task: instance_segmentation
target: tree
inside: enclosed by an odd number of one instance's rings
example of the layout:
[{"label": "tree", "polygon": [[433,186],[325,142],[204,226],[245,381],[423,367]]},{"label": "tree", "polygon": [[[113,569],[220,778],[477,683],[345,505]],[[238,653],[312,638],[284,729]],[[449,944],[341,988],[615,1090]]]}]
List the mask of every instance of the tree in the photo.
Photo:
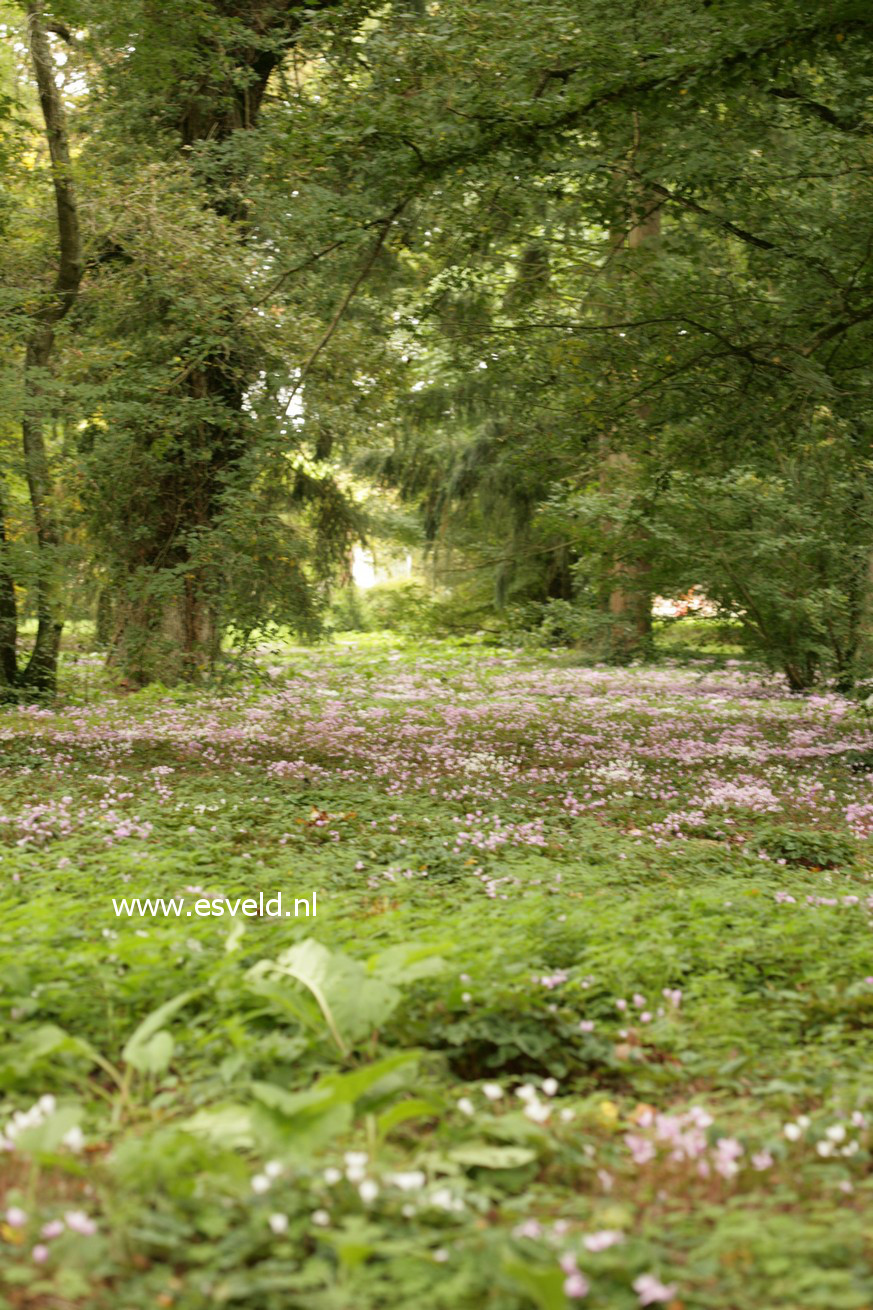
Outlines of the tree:
[{"label": "tree", "polygon": [[80,228],[65,112],[58,87],[41,4],[35,0],[27,6],[28,45],[48,147],[56,218],[57,247],[56,270],[52,287],[39,289],[28,307],[25,332],[21,426],[23,457],[37,546],[37,565],[35,582],[37,629],[34,645],[24,666],[19,668],[17,648],[17,604],[14,581],[9,562],[5,507],[0,502],[0,540],[3,550],[0,565],[0,673],[7,688],[26,688],[41,694],[54,692],[63,619],[59,557],[61,538],[57,503],[45,433],[49,410],[46,391],[58,327],[76,303],[83,270]]}]

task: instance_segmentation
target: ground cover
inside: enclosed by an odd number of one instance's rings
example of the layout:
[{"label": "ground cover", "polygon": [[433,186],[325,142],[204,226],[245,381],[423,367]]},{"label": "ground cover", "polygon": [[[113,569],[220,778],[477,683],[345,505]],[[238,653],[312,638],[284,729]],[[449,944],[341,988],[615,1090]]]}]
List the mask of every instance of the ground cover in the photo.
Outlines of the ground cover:
[{"label": "ground cover", "polygon": [[[108,693],[85,655],[68,662],[58,705],[4,709],[0,721],[0,1305],[7,1307],[302,1307],[306,1310],[428,1306],[509,1309],[661,1305],[697,1310],[873,1307],[870,1063],[873,999],[871,860],[873,727],[862,708],[834,693],[799,698],[747,666],[574,667],[560,654],[372,637],[314,650],[268,649],[218,691]],[[120,897],[176,898],[185,908],[166,917],[115,914]],[[187,913],[198,899],[214,906],[264,892],[264,913]],[[287,905],[317,894],[316,917],[277,915],[267,907],[280,890]]]}]

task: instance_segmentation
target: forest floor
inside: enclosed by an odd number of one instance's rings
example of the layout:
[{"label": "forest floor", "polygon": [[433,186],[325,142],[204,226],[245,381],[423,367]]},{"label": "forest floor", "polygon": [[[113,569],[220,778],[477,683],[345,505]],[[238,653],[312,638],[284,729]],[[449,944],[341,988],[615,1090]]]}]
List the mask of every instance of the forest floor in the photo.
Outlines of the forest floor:
[{"label": "forest floor", "polygon": [[[565,655],[363,637],[323,649],[270,651],[222,691],[105,693],[87,657],[67,669],[63,699],[53,708],[4,709],[0,726],[0,1306],[17,1310],[233,1306],[249,1310],[556,1310],[664,1305],[676,1310],[858,1310],[873,1306],[873,969],[869,834],[873,827],[873,722],[839,695],[786,696],[780,684],[741,664],[614,669],[574,666]],[[179,898],[179,914],[118,916],[119,897]]]}]

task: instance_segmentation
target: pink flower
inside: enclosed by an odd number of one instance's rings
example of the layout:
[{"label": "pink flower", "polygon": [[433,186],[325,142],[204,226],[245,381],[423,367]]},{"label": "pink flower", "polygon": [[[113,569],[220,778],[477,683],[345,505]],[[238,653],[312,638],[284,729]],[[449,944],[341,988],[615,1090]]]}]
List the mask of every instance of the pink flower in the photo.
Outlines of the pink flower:
[{"label": "pink flower", "polygon": [[95,1222],[82,1211],[69,1211],[64,1214],[64,1220],[69,1230],[77,1233],[81,1235],[94,1235],[97,1231],[97,1226]]},{"label": "pink flower", "polygon": [[635,1279],[632,1285],[638,1296],[640,1305],[646,1306],[661,1302],[667,1302],[675,1296],[676,1288],[674,1284],[666,1285],[651,1273],[641,1275]]},{"label": "pink flower", "polygon": [[616,1230],[601,1230],[583,1237],[583,1244],[588,1251],[595,1253],[605,1250],[614,1245],[622,1243],[625,1239],[623,1234]]},{"label": "pink flower", "polygon": [[636,1134],[629,1133],[625,1137],[625,1143],[630,1151],[635,1164],[642,1165],[653,1159],[656,1153],[654,1144],[648,1139]]},{"label": "pink flower", "polygon": [[588,1294],[590,1287],[589,1282],[582,1273],[577,1270],[566,1278],[563,1287],[564,1293],[568,1298],[575,1299],[579,1299],[584,1298]]},{"label": "pink flower", "polygon": [[737,1163],[739,1157],[743,1154],[744,1148],[736,1139],[726,1137],[721,1139],[716,1143],[715,1152],[716,1156],[714,1166],[717,1172],[726,1178],[732,1178],[738,1171],[739,1167]]}]

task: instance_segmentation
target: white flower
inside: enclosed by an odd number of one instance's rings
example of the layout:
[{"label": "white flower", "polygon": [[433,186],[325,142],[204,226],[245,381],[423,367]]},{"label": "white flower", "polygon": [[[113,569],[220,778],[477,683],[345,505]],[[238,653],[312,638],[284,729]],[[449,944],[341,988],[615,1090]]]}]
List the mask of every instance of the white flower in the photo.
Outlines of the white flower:
[{"label": "white flower", "polygon": [[843,1124],[838,1123],[829,1127],[826,1131],[826,1136],[832,1141],[837,1143],[843,1141],[846,1136],[846,1130]]},{"label": "white flower", "polygon": [[5,1219],[10,1228],[20,1228],[25,1226],[28,1217],[26,1212],[19,1207],[10,1207],[5,1214]]},{"label": "white flower", "polygon": [[531,1101],[525,1105],[524,1114],[535,1123],[543,1123],[547,1122],[551,1114],[551,1107],[545,1103],[537,1101]]},{"label": "white flower", "polygon": [[542,1081],[542,1089],[545,1095],[552,1097],[557,1093],[559,1085],[557,1079],[550,1077]]},{"label": "white flower", "polygon": [[277,1178],[282,1172],[282,1166],[279,1162],[274,1160],[266,1163],[263,1170],[264,1174],[271,1180]]},{"label": "white flower", "polygon": [[339,1182],[343,1176],[341,1171],[335,1167],[332,1166],[325,1169],[323,1175],[325,1182],[329,1185],[333,1185]]},{"label": "white flower", "polygon": [[798,1141],[802,1134],[801,1126],[797,1123],[788,1123],[784,1125],[783,1132],[784,1136],[790,1141]]},{"label": "white flower", "polygon": [[518,1088],[516,1094],[518,1098],[526,1102],[537,1101],[537,1092],[535,1087],[530,1084],[525,1084]]},{"label": "white flower", "polygon": [[360,1197],[365,1204],[370,1204],[377,1196],[379,1192],[379,1188],[377,1183],[371,1179],[364,1179],[360,1184],[358,1189]]},{"label": "white flower", "polygon": [[62,1143],[67,1146],[70,1150],[77,1153],[82,1150],[85,1141],[83,1133],[79,1125],[75,1125],[66,1132],[62,1138]]},{"label": "white flower", "polygon": [[278,1212],[270,1215],[268,1220],[269,1226],[272,1232],[277,1235],[282,1235],[287,1231],[289,1222],[287,1215]]},{"label": "white flower", "polygon": [[824,1158],[831,1156],[834,1149],[833,1143],[827,1140],[822,1140],[817,1143],[816,1148],[818,1154]]},{"label": "white flower", "polygon": [[270,1180],[265,1174],[258,1174],[252,1177],[251,1184],[252,1190],[257,1194],[262,1194],[269,1190],[270,1186]]},{"label": "white flower", "polygon": [[475,1113],[475,1108],[472,1101],[467,1097],[461,1097],[456,1104],[459,1111],[468,1116],[473,1116]]},{"label": "white flower", "polygon": [[566,1107],[561,1109],[559,1117],[562,1122],[567,1123],[572,1121],[575,1116],[575,1112],[572,1108]]},{"label": "white flower", "polygon": [[368,1154],[365,1152],[350,1151],[345,1153],[344,1157],[346,1165],[353,1168],[365,1166],[368,1162]]},{"label": "white flower", "polygon": [[426,1184],[426,1174],[420,1170],[412,1170],[393,1173],[386,1175],[386,1182],[404,1191],[420,1190]]},{"label": "white flower", "polygon": [[504,1094],[500,1085],[496,1083],[484,1083],[481,1089],[485,1097],[490,1101],[496,1101],[502,1098]]}]

